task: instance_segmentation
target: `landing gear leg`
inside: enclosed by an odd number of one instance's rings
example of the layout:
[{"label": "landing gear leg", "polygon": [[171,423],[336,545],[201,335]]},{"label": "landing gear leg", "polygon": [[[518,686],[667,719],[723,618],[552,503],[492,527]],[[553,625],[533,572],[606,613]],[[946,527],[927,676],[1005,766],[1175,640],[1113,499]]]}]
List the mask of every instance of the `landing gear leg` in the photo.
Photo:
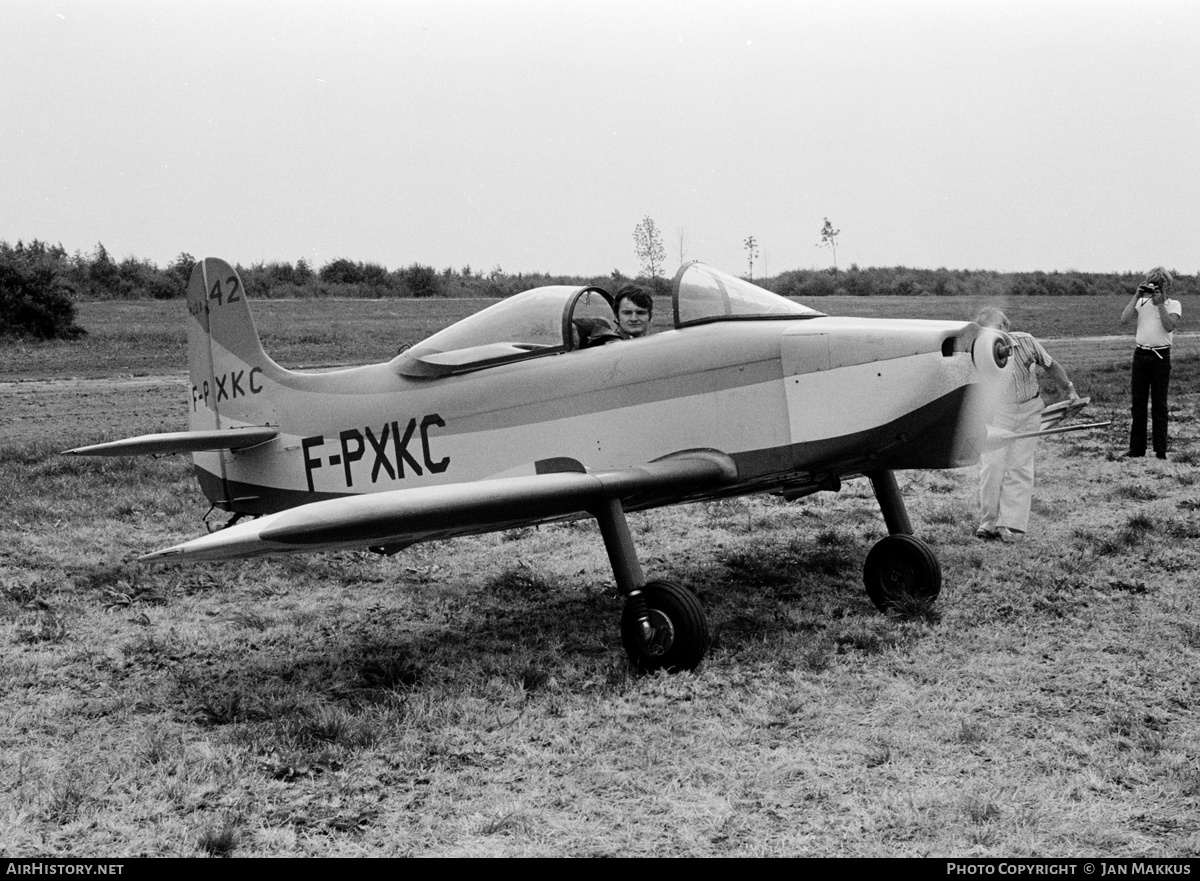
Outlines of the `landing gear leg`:
[{"label": "landing gear leg", "polygon": [[913,531],[897,481],[893,471],[875,471],[866,475],[870,480],[890,535],[901,534],[912,535]]},{"label": "landing gear leg", "polygon": [[932,600],[940,594],[941,580],[940,564],[929,545],[912,535],[912,528],[894,473],[889,470],[868,473],[889,533],[870,550],[864,565],[864,580],[869,597],[880,610],[887,611],[914,600]]},{"label": "landing gear leg", "polygon": [[599,524],[619,591],[626,600],[621,623],[622,638],[627,655],[640,672],[652,672],[662,669],[672,672],[692,669],[699,665],[707,651],[711,639],[707,619],[697,598],[685,588],[672,582],[662,581],[646,582],[620,501],[611,499],[591,512]]}]

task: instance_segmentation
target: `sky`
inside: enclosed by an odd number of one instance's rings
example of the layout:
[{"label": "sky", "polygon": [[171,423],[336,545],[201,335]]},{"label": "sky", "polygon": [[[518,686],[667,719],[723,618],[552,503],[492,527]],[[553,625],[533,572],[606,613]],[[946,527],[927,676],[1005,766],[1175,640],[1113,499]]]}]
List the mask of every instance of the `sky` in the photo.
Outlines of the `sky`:
[{"label": "sky", "polygon": [[757,242],[754,276],[830,265],[834,255],[818,246],[825,217],[838,229],[837,264],[1016,271],[1138,272],[1159,264],[1190,275],[1200,268],[1200,3],[1163,0],[1058,1],[714,0],[412,0],[278,0],[4,0],[0,5],[0,241],[36,239],[86,253],[102,242],[111,255],[168,264],[183,252],[245,264],[305,258],[318,268],[335,258],[402,266],[592,275],[639,271],[632,232],[645,216],[661,231],[669,275],[683,258],[740,273],[748,271],[747,237]]}]

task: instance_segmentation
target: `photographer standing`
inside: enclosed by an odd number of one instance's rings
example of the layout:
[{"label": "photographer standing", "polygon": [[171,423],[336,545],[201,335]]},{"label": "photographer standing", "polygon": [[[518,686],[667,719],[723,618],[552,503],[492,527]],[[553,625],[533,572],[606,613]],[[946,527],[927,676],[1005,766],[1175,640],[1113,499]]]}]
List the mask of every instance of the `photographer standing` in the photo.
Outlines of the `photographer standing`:
[{"label": "photographer standing", "polygon": [[1121,315],[1121,322],[1126,323],[1137,314],[1136,346],[1132,366],[1130,445],[1125,457],[1144,457],[1146,450],[1146,421],[1148,400],[1150,404],[1153,449],[1157,458],[1166,460],[1168,415],[1167,398],[1171,366],[1170,353],[1174,332],[1183,311],[1179,302],[1167,297],[1173,278],[1163,267],[1156,267],[1150,271]]}]

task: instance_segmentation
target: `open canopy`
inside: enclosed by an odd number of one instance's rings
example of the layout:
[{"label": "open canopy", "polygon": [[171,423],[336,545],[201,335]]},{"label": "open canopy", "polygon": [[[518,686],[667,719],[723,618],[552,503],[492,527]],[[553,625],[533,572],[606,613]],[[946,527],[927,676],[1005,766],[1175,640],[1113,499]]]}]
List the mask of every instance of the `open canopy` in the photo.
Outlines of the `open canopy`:
[{"label": "open canopy", "polygon": [[673,289],[674,322],[677,328],[716,321],[815,317],[822,314],[757,286],[750,282],[727,274],[698,262],[683,265],[674,278]]}]

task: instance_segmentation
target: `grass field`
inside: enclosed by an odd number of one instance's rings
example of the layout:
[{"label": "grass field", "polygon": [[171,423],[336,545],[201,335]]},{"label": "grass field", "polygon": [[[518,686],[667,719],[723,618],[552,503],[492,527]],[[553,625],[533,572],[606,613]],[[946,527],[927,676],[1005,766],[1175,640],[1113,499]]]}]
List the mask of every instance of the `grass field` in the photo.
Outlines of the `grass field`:
[{"label": "grass field", "polygon": [[[85,402],[52,438],[0,440],[0,855],[173,855],[1200,856],[1200,691],[1199,538],[1200,364],[1189,340],[1178,348],[1172,396],[1172,460],[1120,461],[1127,430],[1127,342],[1064,341],[1056,350],[1109,429],[1042,442],[1032,533],[1022,545],[983,544],[973,537],[977,469],[900,474],[915,529],[937,549],[946,581],[935,615],[914,621],[878,614],[861,589],[861,560],[885,527],[864,481],[792,504],[764,496],[666,509],[630,517],[647,572],[694,586],[714,623],[715,647],[697,673],[635,679],[625,663],[617,626],[620,607],[597,528],[584,522],[422,545],[391,558],[345,553],[183,567],[132,564],[136,554],[198,534],[206,505],[183,458],[78,461],[55,455],[64,439],[124,436],[129,412]],[[254,302],[267,350],[288,366],[379,360],[482,302]],[[0,381],[184,371],[181,304],[87,304],[87,344],[0,347]],[[1061,301],[1009,305],[1016,322],[1048,338],[1113,334],[1112,305]],[[964,317],[975,305],[887,299],[849,305],[929,317]],[[181,405],[168,396],[137,399],[146,425],[181,419]]]}]

